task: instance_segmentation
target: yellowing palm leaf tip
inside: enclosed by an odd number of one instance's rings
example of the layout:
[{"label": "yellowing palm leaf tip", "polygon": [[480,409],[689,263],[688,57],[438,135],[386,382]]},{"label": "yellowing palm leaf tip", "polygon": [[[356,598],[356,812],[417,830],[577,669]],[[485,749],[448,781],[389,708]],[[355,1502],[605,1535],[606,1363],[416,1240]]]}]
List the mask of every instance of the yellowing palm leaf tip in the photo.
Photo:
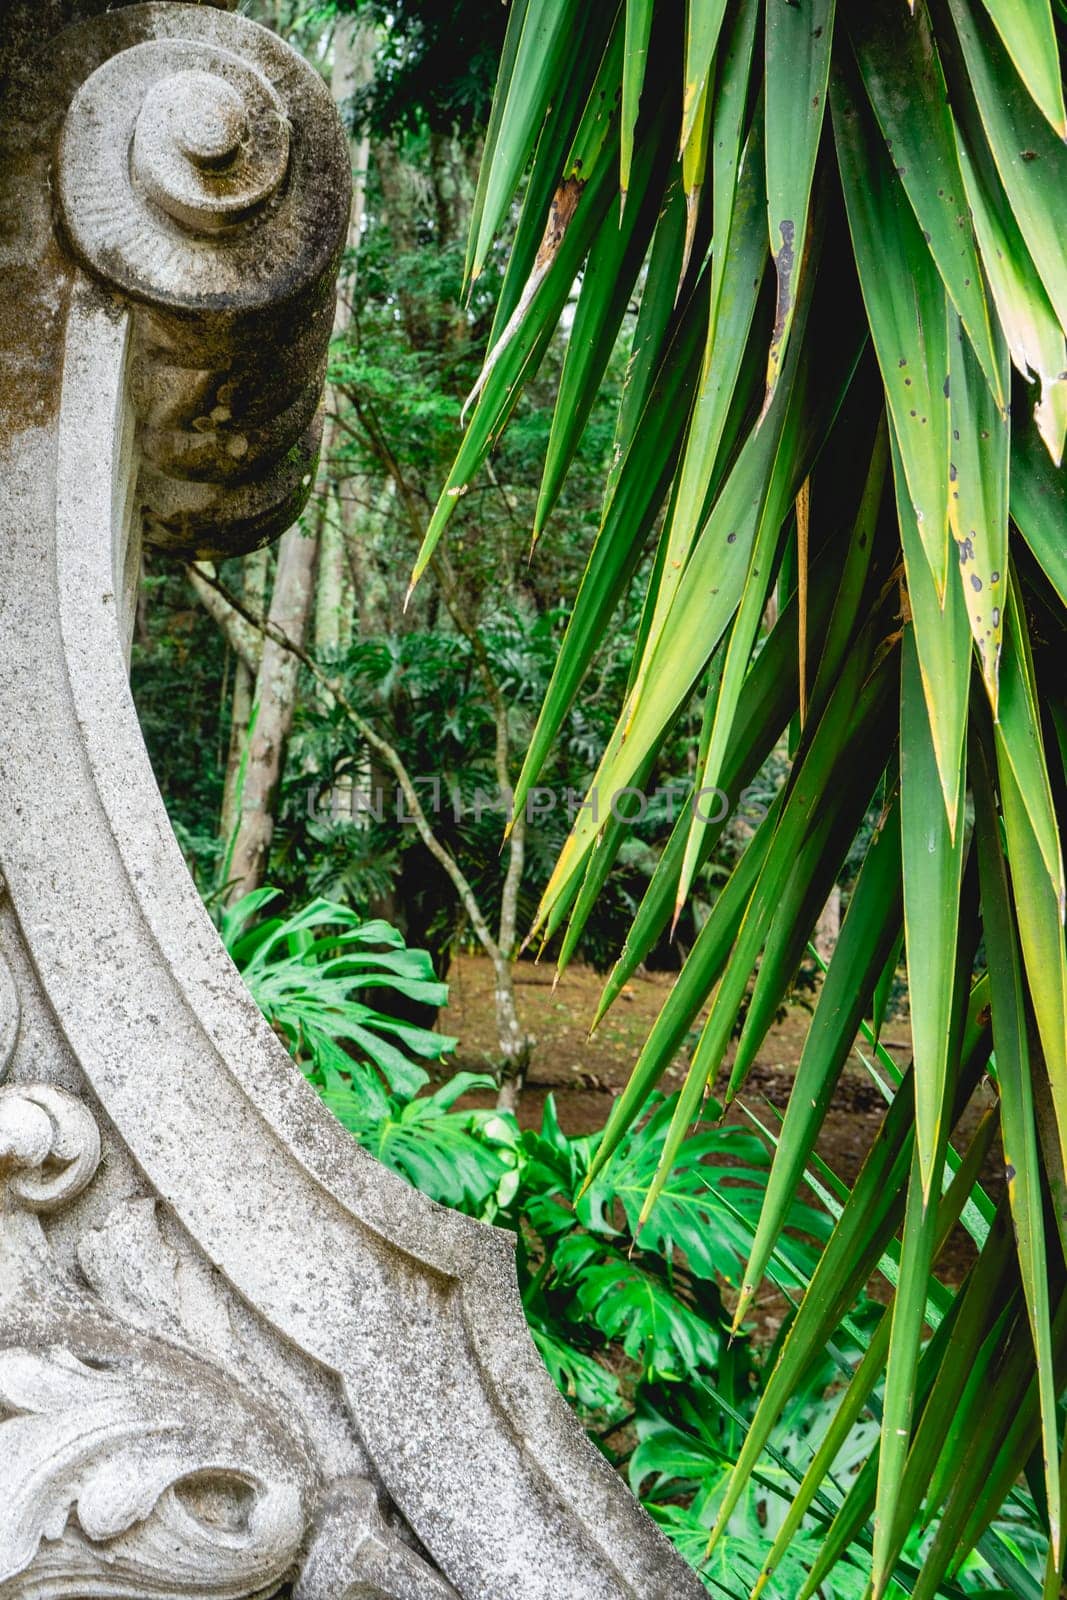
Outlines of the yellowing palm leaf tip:
[{"label": "yellowing palm leaf tip", "polygon": [[[478,192],[467,267],[477,276],[496,236],[513,239],[500,307],[457,456],[415,565],[417,579],[553,344],[565,351],[533,535],[548,523],[606,365],[621,341],[627,368],[599,527],[515,796],[522,807],[620,599],[638,585],[645,606],[616,728],[540,900],[533,927],[571,959],[597,888],[633,828],[609,813],[611,795],[656,782],[658,754],[681,719],[693,730],[693,787],[724,791],[723,821],[683,805],[597,1009],[598,1024],[629,976],[700,898],[712,905],[608,1123],[593,1168],[603,1169],[699,1018],[704,1019],[641,1220],[652,1216],[682,1138],[711,1091],[738,1097],[845,859],[860,863],[848,912],[818,995],[734,1318],[739,1330],[780,1247],[790,1202],[812,1175],[817,1134],[857,1035],[879,1011],[903,941],[915,1052],[805,1292],[718,1508],[711,1545],[721,1536],[804,1370],[873,1273],[889,1279],[893,1302],[847,1373],[836,1426],[842,1441],[865,1409],[881,1409],[880,1436],[853,1482],[835,1480],[833,1454],[815,1447],[784,1527],[824,1530],[805,1595],[862,1546],[871,1593],[935,1596],[975,1562],[1010,1594],[1057,1596],[1063,1579],[1060,1454],[1067,1337],[1062,1170],[1067,1156],[1067,971],[1061,831],[1067,780],[1067,477],[1067,136],[1061,64],[1067,13],[1059,0],[926,0],[869,7],[854,0],[637,0],[591,9],[571,0],[534,0],[513,10]],[[1032,1457],[1046,1507],[1047,1570],[1025,1577],[989,1528]],[[1013,1179],[1000,1211],[979,1185],[983,1153],[1002,1136],[988,1117],[959,1154],[959,1117],[987,1068],[994,1084]],[[727,875],[707,868],[774,750],[786,774]],[[957,1218],[974,1233],[975,1263],[958,1289],[938,1282],[935,1259]],[[752,1592],[772,1594],[785,1534]],[[741,1031],[725,1092],[718,1081]]]}]

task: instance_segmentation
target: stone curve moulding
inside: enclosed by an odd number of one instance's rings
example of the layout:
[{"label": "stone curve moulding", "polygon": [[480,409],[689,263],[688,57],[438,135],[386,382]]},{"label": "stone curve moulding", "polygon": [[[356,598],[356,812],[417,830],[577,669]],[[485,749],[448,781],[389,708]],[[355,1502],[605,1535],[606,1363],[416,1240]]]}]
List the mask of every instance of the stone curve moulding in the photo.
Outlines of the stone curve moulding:
[{"label": "stone curve moulding", "polygon": [[0,241],[6,315],[0,341],[0,1081],[0,1579],[0,1600],[213,1596],[241,1600],[683,1600],[704,1591],[570,1416],[526,1335],[508,1237],[434,1205],[362,1153],[319,1103],[257,1012],[198,902],[152,778],[129,691],[125,657],[142,538],[181,554],[239,552],[276,535],[295,515],[309,488],[349,178],[347,150],[322,83],[286,45],[248,20],[209,7],[154,0],[63,28],[17,64],[0,106],[0,202],[14,223]]}]

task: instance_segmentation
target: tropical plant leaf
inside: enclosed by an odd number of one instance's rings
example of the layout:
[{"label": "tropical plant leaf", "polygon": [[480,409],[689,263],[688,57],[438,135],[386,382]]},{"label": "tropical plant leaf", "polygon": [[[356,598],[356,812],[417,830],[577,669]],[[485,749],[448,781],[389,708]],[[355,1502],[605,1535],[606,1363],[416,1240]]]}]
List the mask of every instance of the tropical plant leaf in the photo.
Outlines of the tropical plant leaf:
[{"label": "tropical plant leaf", "polygon": [[[925,556],[914,512],[908,501],[906,481],[895,436],[892,448],[898,520],[907,586],[907,603],[911,618],[938,779],[951,837],[957,833],[964,786],[963,754],[969,700],[971,649],[964,589],[953,580],[939,597]],[[975,546],[974,539],[959,554],[965,560]]]},{"label": "tropical plant leaf", "polygon": [[919,0],[910,19],[899,6],[876,18],[872,7],[853,8],[849,13],[852,37],[865,89],[886,142],[894,172],[912,208],[949,297],[965,327],[997,406],[1002,410],[1008,401],[998,352],[994,344],[977,249],[969,218],[945,79],[924,0]]},{"label": "tropical plant leaf", "polygon": [[[950,344],[950,419],[952,431],[949,510],[967,613],[994,716],[998,708],[1003,605],[1007,581],[1010,426],[993,402],[961,324],[956,320]],[[1003,380],[1008,380],[1006,349],[1001,360]]]},{"label": "tropical plant leaf", "polygon": [[[635,197],[616,229],[609,215],[592,245],[582,278],[582,284],[560,382],[534,520],[533,539],[537,540],[557,499],[599,389],[659,216],[665,175],[662,169],[668,147],[653,125],[639,150],[633,174]],[[655,114],[660,120],[666,116],[666,106],[662,101]]]},{"label": "tropical plant leaf", "polygon": [[[759,132],[752,133],[744,152],[732,210],[725,226],[725,259],[715,279],[705,355],[698,396],[689,425],[672,511],[665,537],[662,577],[655,594],[645,658],[649,656],[680,586],[683,573],[705,516],[728,411],[753,315],[767,252],[762,214],[763,195]],[[647,669],[643,661],[637,676]]]},{"label": "tropical plant leaf", "polygon": [[1061,224],[1059,200],[1067,180],[1067,148],[1038,110],[1017,75],[988,18],[969,0],[949,0],[971,89],[996,167],[1030,256],[1063,328],[1067,328],[1067,242]]},{"label": "tropical plant leaf", "polygon": [[623,209],[630,184],[630,177],[635,135],[645,74],[654,9],[654,0],[626,0],[625,23],[625,53],[623,62],[620,143],[620,186]]},{"label": "tropical plant leaf", "polygon": [[[718,1542],[768,1437],[812,1355],[826,1343],[836,1312],[852,1298],[899,1224],[903,1211],[906,1185],[902,1182],[910,1166],[914,1143],[913,1107],[910,1102],[910,1073],[889,1108],[878,1140],[871,1148],[856,1183],[816,1267],[795,1318],[790,1327],[739,1456],[708,1543],[713,1547]],[[986,1052],[980,1043],[971,1059],[964,1062],[954,1112],[972,1089]]]},{"label": "tropical plant leaf", "polygon": [[1062,75],[1054,22],[1049,0],[983,0],[1013,62],[1034,100],[1061,139],[1067,140],[1067,113],[1065,109]]},{"label": "tropical plant leaf", "polygon": [[873,986],[902,925],[899,802],[895,802],[879,824],[875,840],[867,854],[827,974],[801,1056],[777,1146],[763,1206],[734,1317],[734,1327],[739,1329],[764,1274],[770,1252],[785,1223],[787,1209],[811,1156],[817,1133],[852,1045]]},{"label": "tropical plant leaf", "polygon": [[768,360],[765,410],[774,394],[797,302],[798,283],[805,266],[809,206],[825,110],[835,14],[835,0],[817,0],[806,6],[768,5],[765,24],[766,79],[766,161],[767,205],[770,243],[777,279],[777,302]]},{"label": "tropical plant leaf", "polygon": [[[883,1314],[803,1478],[765,1564],[765,1570],[772,1573],[795,1536],[824,1479],[828,1478],[866,1406],[871,1403],[874,1387],[885,1366],[893,1323],[891,1308]],[[938,1211],[934,1256],[943,1248],[978,1177],[996,1129],[995,1117],[988,1116],[980,1127]],[[832,1544],[828,1539],[812,1564],[809,1586],[820,1566],[827,1566]],[[763,1593],[764,1583],[755,1585],[753,1596]]]},{"label": "tropical plant leaf", "polygon": [[1009,587],[1000,713],[995,731],[997,767],[1011,876],[1016,904],[1026,909],[1018,927],[1024,963],[1059,1129],[1061,1151],[1067,1158],[1067,955],[1064,944],[1064,878],[1061,845],[1045,760],[1032,666],[1014,588]]},{"label": "tropical plant leaf", "polygon": [[685,417],[699,372],[702,315],[706,316],[708,283],[705,278],[703,292],[694,294],[691,313],[683,318],[667,348],[642,416],[648,425],[654,417],[666,418],[663,428],[637,427],[598,531],[516,788],[514,804],[516,812],[523,807],[594,655],[600,635],[634,575],[675,468],[683,437]]},{"label": "tropical plant leaf", "polygon": [[1002,1117],[1005,1166],[1023,1289],[1037,1359],[1046,1490],[1051,1526],[1051,1544],[1058,1568],[1063,1558],[1060,1518],[1060,1456],[1050,1312],[1044,1209],[1031,1081],[1031,1067],[1021,962],[1006,866],[1004,862],[993,785],[994,757],[982,739],[976,745],[975,806],[986,943],[990,977],[993,1035]]},{"label": "tropical plant leaf", "polygon": [[679,147],[683,154],[693,135],[700,113],[702,99],[706,98],[713,67],[715,51],[726,7],[726,0],[686,0],[685,57],[681,131]]},{"label": "tropical plant leaf", "polygon": [[[585,71],[568,73],[552,98],[537,141],[533,163],[526,182],[519,218],[512,244],[487,346],[491,351],[511,319],[533,271],[561,173],[588,98],[592,74],[601,58],[611,29],[614,14],[611,7],[587,8],[581,22],[583,30],[573,42],[586,61]],[[483,162],[479,179],[487,169]]]},{"label": "tropical plant leaf", "polygon": [[[665,1145],[658,1182],[663,1182],[703,1096],[719,1070],[744,997],[747,982],[770,929],[780,899],[792,877],[798,852],[817,814],[827,806],[827,782],[843,747],[848,753],[848,768],[855,782],[872,787],[877,772],[870,769],[871,737],[884,696],[889,695],[896,656],[884,656],[877,670],[863,683],[863,654],[857,650],[852,675],[843,674],[836,693],[819,725],[787,798],[768,853],[694,1054]],[[654,1183],[647,1204],[650,1210],[658,1189]],[[731,1090],[739,1087],[732,1077]],[[806,940],[811,924],[803,931]]]},{"label": "tropical plant leaf", "polygon": [[959,151],[967,198],[995,308],[1015,366],[1025,379],[1039,381],[1039,395],[1033,414],[1049,455],[1057,465],[1062,461],[1067,425],[1067,340],[1031,261],[984,141],[979,140],[974,163],[963,141]]},{"label": "tropical plant leaf", "polygon": [[1053,466],[1037,437],[1036,430],[1017,430],[1013,433],[1010,484],[1010,507],[1012,519],[1051,583],[1063,605],[1067,607],[1067,542],[1061,537],[1067,521],[1067,472]]},{"label": "tropical plant leaf", "polygon": [[948,563],[948,324],[944,289],[918,223],[853,76],[839,67],[831,77],[831,99],[837,152],[858,273],[918,529],[938,595],[945,594]]},{"label": "tropical plant leaf", "polygon": [[950,1090],[949,1058],[964,843],[962,827],[953,831],[945,811],[913,627],[904,632],[901,699],[901,799],[905,936],[910,991],[913,996],[913,1036],[917,1157],[924,1199],[928,1202],[935,1180]]},{"label": "tropical plant leaf", "polygon": [[355,1116],[386,1116],[389,1107],[386,1092],[413,1096],[428,1083],[428,1074],[412,1057],[436,1062],[455,1049],[456,1039],[391,1017],[368,1004],[369,991],[384,987],[425,1005],[440,1006],[447,1002],[447,987],[437,979],[427,952],[406,949],[400,932],[380,919],[364,922],[348,907],[318,898],[288,917],[260,915],[280,894],[276,889],[264,888],[250,893],[224,909],[219,932],[259,1007],[336,1112],[345,1104]]},{"label": "tropical plant leaf", "polygon": [[[795,698],[795,658],[796,606],[793,602],[783,611],[746,679],[738,712],[736,736],[723,786],[743,804],[749,799],[744,787],[767,755],[788,719],[789,710]],[[676,885],[691,827],[690,807],[682,809],[627,936],[626,945],[604,989],[593,1023],[595,1028],[667,924],[676,901]],[[819,566],[813,591],[815,619],[821,624],[828,618],[832,596],[830,561]],[[727,817],[721,816],[717,822],[709,822],[702,835],[701,852],[703,859],[721,835]],[[768,809],[760,805],[760,823]]]},{"label": "tropical plant leaf", "polygon": [[490,125],[480,196],[476,200],[469,277],[479,277],[487,252],[516,189],[551,100],[573,64],[572,51],[583,8],[572,0],[560,0],[550,6],[526,3],[517,5],[512,14],[504,49],[504,70],[498,83],[499,117],[495,105]]}]

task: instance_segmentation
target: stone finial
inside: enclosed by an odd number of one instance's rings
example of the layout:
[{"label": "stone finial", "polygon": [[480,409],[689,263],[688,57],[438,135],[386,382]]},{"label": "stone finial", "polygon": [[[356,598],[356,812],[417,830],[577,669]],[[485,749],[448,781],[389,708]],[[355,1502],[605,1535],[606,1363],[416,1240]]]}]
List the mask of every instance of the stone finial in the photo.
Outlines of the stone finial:
[{"label": "stone finial", "polygon": [[[67,238],[84,267],[138,306],[130,384],[141,425],[138,491],[146,540],[181,555],[226,555],[252,548],[275,537],[297,517],[311,486],[320,433],[319,406],[332,319],[334,279],[347,228],[349,155],[328,94],[319,77],[282,40],[242,19],[160,3],[132,6],[86,27],[94,36],[107,27],[119,45],[78,86],[62,124],[57,169],[60,209]],[[176,11],[181,11],[181,37],[175,36]]]}]

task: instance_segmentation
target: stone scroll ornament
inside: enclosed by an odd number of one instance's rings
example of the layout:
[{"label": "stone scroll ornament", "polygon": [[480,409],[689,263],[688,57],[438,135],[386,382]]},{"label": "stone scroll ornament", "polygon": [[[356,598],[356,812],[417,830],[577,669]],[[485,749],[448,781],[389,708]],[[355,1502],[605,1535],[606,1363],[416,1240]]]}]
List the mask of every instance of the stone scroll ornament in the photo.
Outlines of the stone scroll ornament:
[{"label": "stone scroll ornament", "polygon": [[0,1600],[212,1599],[232,1600],[681,1600],[704,1592],[572,1419],[525,1334],[509,1237],[433,1205],[358,1149],[318,1102],[256,1010],[203,911],[172,834],[141,741],[125,670],[143,542],[183,556],[235,554],[272,539],[293,522],[310,489],[350,176],[347,146],[321,80],[271,32],[208,5],[11,0],[0,50],[0,874]]}]

